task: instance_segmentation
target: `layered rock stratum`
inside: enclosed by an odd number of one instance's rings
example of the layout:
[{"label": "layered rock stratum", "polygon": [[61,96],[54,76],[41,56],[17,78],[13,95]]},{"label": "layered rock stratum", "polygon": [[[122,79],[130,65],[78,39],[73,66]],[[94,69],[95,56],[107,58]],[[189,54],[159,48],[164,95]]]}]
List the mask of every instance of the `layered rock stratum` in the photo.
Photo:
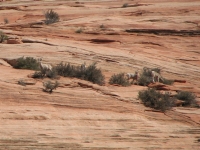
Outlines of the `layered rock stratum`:
[{"label": "layered rock stratum", "polygon": [[[115,73],[141,71],[143,67],[160,68],[163,76],[169,79],[186,82],[176,82],[172,85],[164,88],[173,93],[179,90],[185,90],[195,93],[199,105],[200,97],[200,4],[199,0],[180,0],[176,2],[172,0],[101,0],[97,1],[81,0],[58,1],[54,0],[10,0],[0,2],[0,28],[10,39],[0,45],[0,149],[4,150],[35,149],[49,149],[58,150],[62,149],[79,150],[142,150],[174,149],[200,150],[200,108],[176,107],[164,113],[144,107],[138,98],[138,91],[148,88],[142,86],[134,85],[127,87],[122,87],[108,84],[108,79]],[[106,84],[101,86],[75,78],[59,78],[60,86],[51,94],[43,92],[43,82],[50,79],[34,79],[29,77],[34,71],[22,69],[15,69],[11,66],[15,59],[23,56],[41,58],[46,63],[56,65],[61,62],[79,65],[85,62],[89,64],[97,61],[97,67],[101,68],[106,79]],[[60,15],[60,22],[49,25],[44,25],[44,11],[52,9]],[[26,86],[18,85],[19,80],[25,82]],[[83,33],[76,33],[79,29]]]}]

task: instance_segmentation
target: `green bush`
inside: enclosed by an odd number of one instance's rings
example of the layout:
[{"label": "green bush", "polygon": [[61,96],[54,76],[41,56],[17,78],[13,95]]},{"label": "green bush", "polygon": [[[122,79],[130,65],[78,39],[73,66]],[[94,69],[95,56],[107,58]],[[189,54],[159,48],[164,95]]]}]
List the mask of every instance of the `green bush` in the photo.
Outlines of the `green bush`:
[{"label": "green bush", "polygon": [[116,74],[112,75],[110,79],[109,78],[109,83],[112,84],[116,84],[124,86],[130,86],[131,84],[125,77],[124,73],[118,73],[120,74]]},{"label": "green bush", "polygon": [[104,83],[104,76],[101,71],[101,70],[96,68],[96,63],[94,63],[90,65],[83,70],[82,68],[81,70],[81,66],[76,66],[69,64],[71,63],[66,64],[60,63],[60,64],[56,66],[56,68],[58,75],[66,77],[73,77],[89,81],[96,84],[103,85]]},{"label": "green bush", "polygon": [[39,70],[39,64],[38,60],[35,59],[31,57],[25,57],[27,58],[21,57],[17,59],[17,62],[13,67],[17,69],[26,69],[35,70]]},{"label": "green bush", "polygon": [[57,71],[58,75],[66,77],[76,77],[77,71],[77,67],[73,65],[72,66],[69,62],[68,64],[61,63],[59,64],[55,67]]},{"label": "green bush", "polygon": [[152,82],[152,77],[146,76],[142,74],[139,78],[138,81],[138,85],[145,86],[146,86]]},{"label": "green bush", "polygon": [[141,100],[146,107],[150,107],[161,111],[163,112],[170,109],[174,106],[174,98],[169,95],[171,94],[167,93],[163,94],[159,92],[154,89],[148,88],[147,90],[139,91],[138,98],[141,99]]},{"label": "green bush", "polygon": [[8,39],[8,36],[6,35],[1,31],[0,32],[0,43],[1,43]]},{"label": "green bush", "polygon": [[46,11],[45,13],[45,17],[46,21],[45,19],[45,24],[48,24],[46,25],[54,23],[59,21],[59,16],[56,12],[51,9],[51,10]]},{"label": "green bush", "polygon": [[102,74],[101,70],[96,68],[96,63],[94,63],[92,64],[85,68],[87,69],[84,70],[79,72],[82,72],[83,74],[81,78],[83,78],[85,80],[90,81],[97,84],[102,85],[106,82],[104,80],[105,78],[103,74]]},{"label": "green bush", "polygon": [[59,84],[57,80],[55,83],[54,83],[50,81],[46,81],[48,82],[44,82],[43,85],[45,87],[44,91],[47,92],[52,93],[54,89],[56,89],[57,88]]},{"label": "green bush", "polygon": [[196,106],[197,104],[196,100],[194,99],[196,98],[195,94],[192,93],[187,91],[179,91],[175,96],[176,98],[185,102],[183,105],[184,106]]}]

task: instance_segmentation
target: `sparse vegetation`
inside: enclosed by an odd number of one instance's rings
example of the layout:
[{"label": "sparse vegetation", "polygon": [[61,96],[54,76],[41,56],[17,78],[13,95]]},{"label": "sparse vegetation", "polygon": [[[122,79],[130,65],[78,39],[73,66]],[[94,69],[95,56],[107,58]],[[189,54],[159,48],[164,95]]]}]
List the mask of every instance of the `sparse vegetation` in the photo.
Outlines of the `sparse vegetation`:
[{"label": "sparse vegetation", "polygon": [[[138,80],[138,84],[142,86],[146,86],[152,82],[152,76],[151,72],[154,71],[160,74],[160,71],[162,71],[158,68],[148,68],[144,67],[142,72]],[[161,79],[160,82],[162,82],[164,84],[170,85],[174,83],[174,81],[172,80],[170,80],[163,78],[164,80],[162,81]]]},{"label": "sparse vegetation", "polygon": [[19,85],[26,86],[26,84],[21,78],[18,82]]},{"label": "sparse vegetation", "polygon": [[54,89],[55,90],[58,86],[59,85],[58,81],[53,82],[49,81],[45,82],[43,84],[44,88],[45,87],[44,91],[47,92],[52,93]]},{"label": "sparse vegetation", "polygon": [[94,63],[92,64],[87,67],[86,67],[85,71],[79,71],[83,73],[82,78],[85,80],[90,81],[97,84],[102,85],[105,83],[104,80],[105,78],[101,71],[101,70],[96,68],[96,63]]},{"label": "sparse vegetation", "polygon": [[9,23],[9,20],[6,18],[4,18],[4,23],[7,24]]},{"label": "sparse vegetation", "polygon": [[19,58],[18,58],[16,63],[13,67],[17,69],[23,69],[38,70],[39,68],[39,64],[38,60],[37,60],[32,57],[27,57],[23,58],[25,57],[21,57]]},{"label": "sparse vegetation", "polygon": [[183,106],[196,106],[197,104],[197,103],[195,99],[196,98],[195,94],[192,93],[187,91],[180,91],[176,94],[178,95],[175,95],[176,98],[185,102]]},{"label": "sparse vegetation", "polygon": [[57,71],[55,67],[53,67],[52,70],[49,70],[45,72],[46,76],[52,79],[56,79],[58,75]]},{"label": "sparse vegetation", "polygon": [[33,75],[32,77],[35,78],[43,78],[44,76],[41,71],[36,71]]},{"label": "sparse vegetation", "polygon": [[125,8],[129,6],[129,4],[128,3],[124,3],[122,6],[122,8]]},{"label": "sparse vegetation", "polygon": [[1,43],[8,39],[8,36],[6,35],[1,31],[0,32],[0,43]]},{"label": "sparse vegetation", "polygon": [[59,16],[56,12],[51,9],[52,10],[47,10],[45,13],[45,17],[46,21],[45,19],[45,24],[48,24],[46,25],[54,23],[59,21]]},{"label": "sparse vegetation", "polygon": [[141,75],[138,80],[138,85],[145,86],[146,86],[152,82],[152,77],[144,75],[145,74],[141,74]]},{"label": "sparse vegetation", "polygon": [[172,85],[174,82],[174,80],[165,79],[165,77],[163,81],[161,79],[161,83],[168,85]]},{"label": "sparse vegetation", "polygon": [[100,24],[100,28],[103,29],[106,27],[102,24],[101,26]]},{"label": "sparse vegetation", "polygon": [[150,107],[161,111],[163,112],[170,109],[174,106],[174,98],[169,95],[171,94],[167,93],[163,94],[158,91],[157,91],[154,89],[149,88],[149,89],[141,91],[139,91],[139,93],[138,98],[141,99],[141,100],[146,107]]},{"label": "sparse vegetation", "polygon": [[82,30],[84,29],[80,28],[76,30],[76,33],[82,33],[84,31]]},{"label": "sparse vegetation", "polygon": [[109,81],[110,84],[116,84],[124,86],[130,86],[131,84],[125,77],[124,73],[118,73],[120,74],[116,74],[112,75]]},{"label": "sparse vegetation", "polygon": [[40,68],[40,71],[36,71],[33,75],[32,77],[35,78],[44,78],[45,76],[52,79],[57,79],[58,78],[58,74],[56,68],[54,67],[53,66],[52,70],[41,70]]},{"label": "sparse vegetation", "polygon": [[104,76],[101,71],[101,70],[96,68],[96,63],[94,63],[90,65],[83,70],[82,71],[81,66],[76,66],[69,64],[71,63],[66,64],[60,63],[60,64],[56,66],[56,68],[58,75],[66,77],[74,77],[89,81],[96,84],[103,85],[104,83]]}]

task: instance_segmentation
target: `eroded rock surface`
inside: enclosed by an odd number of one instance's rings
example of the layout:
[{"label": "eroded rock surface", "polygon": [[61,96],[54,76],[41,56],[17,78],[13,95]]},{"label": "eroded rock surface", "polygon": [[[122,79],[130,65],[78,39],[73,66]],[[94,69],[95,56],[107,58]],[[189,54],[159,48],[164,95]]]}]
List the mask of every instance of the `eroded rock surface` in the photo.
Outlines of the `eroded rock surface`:
[{"label": "eroded rock surface", "polygon": [[[151,68],[156,67],[160,68],[163,77],[175,80],[174,84],[169,86],[156,83],[148,86],[159,88],[164,91],[175,92],[181,90],[185,90],[195,93],[199,105],[200,97],[200,45],[199,41],[200,7],[199,0],[181,0],[177,2],[166,0],[148,0],[134,1],[130,0],[124,1],[115,0],[111,1],[53,1],[12,0],[0,2],[0,29],[10,37],[17,37],[21,40],[20,44],[0,44],[0,149],[58,149],[93,150],[168,149],[186,149],[199,150],[200,144],[200,108],[176,107],[169,111],[162,113],[143,106],[137,97],[139,91],[148,88],[142,86],[134,85],[127,87],[116,86],[108,84],[109,79],[114,73],[131,72],[147,67]],[[58,78],[59,86],[52,94],[43,92],[43,82],[51,80],[47,78],[41,79],[34,79],[30,78],[34,71],[22,69],[18,70],[9,65],[15,63],[15,59],[23,56],[28,57],[41,58],[46,63],[55,65],[61,62],[79,65],[84,63],[89,64],[97,61],[97,67],[103,71],[106,81],[104,86],[95,85],[89,82],[74,78]],[[44,12],[48,9],[52,9],[60,15],[60,21],[50,25],[44,25]],[[127,7],[122,7],[124,3],[128,3]],[[177,101],[177,105],[181,105],[182,101]],[[6,17],[8,23],[3,22]],[[22,86],[19,81],[27,85]],[[76,32],[81,29],[81,33]]]}]

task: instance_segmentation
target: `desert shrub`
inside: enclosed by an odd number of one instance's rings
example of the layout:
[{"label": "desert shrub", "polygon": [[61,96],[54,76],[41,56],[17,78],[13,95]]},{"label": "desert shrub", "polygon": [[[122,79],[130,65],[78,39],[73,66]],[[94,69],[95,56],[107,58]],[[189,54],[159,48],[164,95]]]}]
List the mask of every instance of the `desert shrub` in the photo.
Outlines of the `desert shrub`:
[{"label": "desert shrub", "polygon": [[82,30],[84,29],[80,28],[76,30],[76,33],[82,33],[84,31]]},{"label": "desert shrub", "polygon": [[55,67],[53,67],[52,70],[48,70],[45,72],[46,76],[52,79],[56,79],[58,75],[57,71]]},{"label": "desert shrub", "polygon": [[94,63],[92,64],[87,67],[86,67],[85,71],[80,71],[84,73],[83,74],[81,78],[83,78],[83,79],[91,82],[96,84],[103,85],[105,83],[104,80],[105,78],[101,71],[101,69],[96,68],[96,63]]},{"label": "desert shrub", "polygon": [[184,106],[196,106],[197,104],[196,100],[194,99],[196,98],[195,94],[192,93],[187,91],[179,91],[175,96],[176,98],[185,102],[183,105]]},{"label": "desert shrub", "polygon": [[110,79],[109,78],[109,83],[112,84],[116,84],[124,86],[130,86],[131,84],[130,83],[126,78],[124,74],[125,73],[118,73],[120,74],[116,74],[112,75]]},{"label": "desert shrub", "polygon": [[6,35],[1,31],[0,32],[0,43],[1,43],[8,39],[8,36]]},{"label": "desert shrub", "polygon": [[122,6],[122,8],[125,8],[129,6],[129,4],[128,3],[124,3]]},{"label": "desert shrub", "polygon": [[33,74],[32,78],[43,78],[44,76],[41,71],[37,71]]},{"label": "desert shrub", "polygon": [[146,76],[142,74],[139,78],[138,81],[138,85],[145,86],[146,86],[152,82],[152,77]]},{"label": "desert shrub", "polygon": [[33,74],[32,78],[44,78],[45,76],[52,79],[57,79],[58,78],[58,74],[56,68],[52,68],[52,70],[43,70],[37,71]]},{"label": "desert shrub", "polygon": [[68,64],[61,63],[57,65],[56,68],[58,75],[66,77],[75,77],[77,73],[76,68],[73,64],[72,66],[69,62]]},{"label": "desert shrub", "polygon": [[169,93],[167,93],[163,94],[158,91],[157,91],[154,89],[148,88],[147,90],[139,91],[138,98],[141,99],[141,100],[146,107],[150,107],[161,111],[163,112],[167,110],[171,109],[172,106],[174,106],[174,98],[171,97]]},{"label": "desert shrub", "polygon": [[9,20],[6,18],[4,18],[4,23],[7,24],[9,23]]},{"label": "desert shrub", "polygon": [[160,69],[158,68],[150,68],[144,67],[143,70],[142,74],[145,76],[147,76],[151,77],[151,72],[154,71],[160,74]]},{"label": "desert shrub", "polygon": [[[158,68],[150,68],[144,67],[142,72],[138,80],[138,84],[142,86],[146,86],[152,82],[152,76],[151,72],[154,71],[160,74],[160,69]],[[170,84],[174,83],[172,81],[170,82],[171,81],[166,79],[162,82],[165,84],[165,83],[169,84],[172,83]]]},{"label": "desert shrub", "polygon": [[58,75],[66,77],[74,77],[85,80],[89,81],[96,84],[103,85],[104,83],[104,76],[101,71],[101,70],[96,68],[96,63],[94,63],[90,65],[83,70],[82,68],[81,70],[81,66],[76,66],[69,64],[71,63],[66,64],[60,63],[60,64],[56,66],[56,68]]},{"label": "desert shrub", "polygon": [[26,86],[26,84],[21,78],[18,82],[19,85]]},{"label": "desert shrub", "polygon": [[163,81],[161,79],[161,83],[168,85],[172,85],[174,82],[174,80],[165,79],[165,77]]},{"label": "desert shrub", "polygon": [[44,91],[47,92],[52,93],[54,89],[56,89],[59,85],[58,81],[53,82],[49,81],[45,82],[43,84],[44,88],[45,87]]},{"label": "desert shrub", "polygon": [[19,58],[18,58],[16,63],[13,67],[17,69],[23,69],[38,70],[39,68],[39,64],[38,60],[37,60],[32,57],[28,57],[24,58],[25,57],[21,57]]},{"label": "desert shrub", "polygon": [[52,10],[47,10],[45,13],[45,17],[46,21],[45,19],[45,24],[48,24],[46,25],[54,23],[59,21],[59,16],[56,12],[51,9]]},{"label": "desert shrub", "polygon": [[102,23],[100,26],[101,29],[104,29],[105,27]]}]

